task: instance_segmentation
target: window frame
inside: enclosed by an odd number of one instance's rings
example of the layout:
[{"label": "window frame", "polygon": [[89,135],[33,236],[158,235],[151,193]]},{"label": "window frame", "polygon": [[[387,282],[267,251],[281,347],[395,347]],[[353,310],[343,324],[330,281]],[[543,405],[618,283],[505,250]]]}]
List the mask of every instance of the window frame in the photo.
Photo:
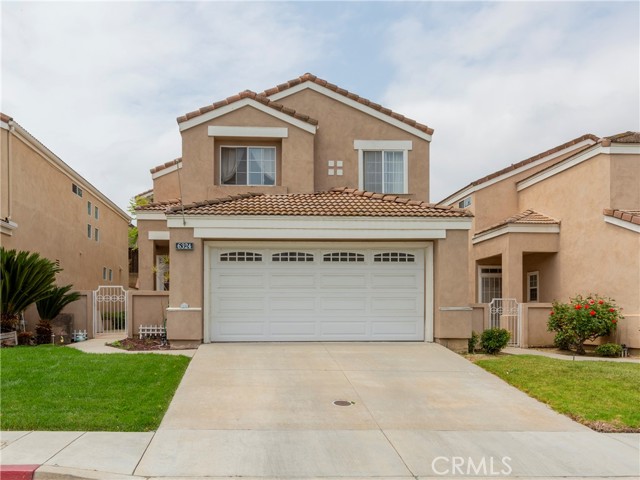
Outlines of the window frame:
[{"label": "window frame", "polygon": [[90,241],[93,237],[92,232],[92,226],[91,224],[87,224],[87,237]]},{"label": "window frame", "polygon": [[[354,147],[358,152],[358,181],[360,190],[365,190],[364,185],[364,151],[382,152],[384,160],[384,151],[402,152],[403,166],[403,188],[401,192],[377,192],[385,194],[409,194],[409,174],[408,170],[409,162],[409,152],[413,147],[413,142],[409,140],[354,140]],[[383,190],[384,188],[384,180],[383,182]]]},{"label": "window frame", "polygon": [[[540,303],[540,278],[539,271],[532,271],[527,273],[527,303]],[[531,300],[531,294],[532,288],[530,282],[532,277],[536,279],[536,284],[534,288],[536,292],[536,300]]]},{"label": "window frame", "polygon": [[[502,294],[502,278],[503,272],[502,265],[478,265],[477,268],[477,295],[478,303],[490,303],[488,302],[483,302],[483,291],[482,278],[500,278],[501,285],[500,283],[501,296]],[[500,273],[483,273],[482,270],[485,269],[500,269]],[[493,298],[499,298],[498,296]]]},{"label": "window frame", "polygon": [[99,220],[99,207],[96,205],[94,205],[94,218],[97,220]]},{"label": "window frame", "polygon": [[97,242],[101,241],[100,240],[100,233],[98,228],[94,227],[94,240]]},{"label": "window frame", "polygon": [[[257,187],[275,187],[278,183],[278,170],[277,168],[278,160],[277,156],[278,150],[276,146],[246,145],[219,145],[218,166],[218,185],[222,187],[254,186]],[[274,151],[274,181],[273,185],[263,184],[256,184],[248,183],[249,179],[249,154],[248,150],[251,148],[262,149],[270,149]],[[222,149],[225,148],[234,149],[243,148],[247,150],[247,184],[224,184],[222,178]]]},{"label": "window frame", "polygon": [[458,202],[458,208],[468,208],[472,203],[471,196],[468,196]]}]

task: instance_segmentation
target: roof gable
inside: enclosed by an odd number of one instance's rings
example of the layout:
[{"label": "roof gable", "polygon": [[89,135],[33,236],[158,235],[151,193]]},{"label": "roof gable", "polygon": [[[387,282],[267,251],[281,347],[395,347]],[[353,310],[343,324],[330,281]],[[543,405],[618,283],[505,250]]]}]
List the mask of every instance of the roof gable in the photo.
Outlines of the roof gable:
[{"label": "roof gable", "polygon": [[247,90],[236,95],[229,97],[224,100],[202,107],[195,111],[186,114],[177,118],[180,130],[183,131],[246,106],[251,106],[267,114],[275,117],[311,133],[315,133],[319,121],[269,99],[266,96]]},{"label": "roof gable", "polygon": [[430,141],[434,130],[427,126],[358,95],[332,84],[308,72],[301,76],[272,88],[266,90],[260,94],[276,101],[305,89],[310,89],[329,97],[406,131],[426,140]]}]

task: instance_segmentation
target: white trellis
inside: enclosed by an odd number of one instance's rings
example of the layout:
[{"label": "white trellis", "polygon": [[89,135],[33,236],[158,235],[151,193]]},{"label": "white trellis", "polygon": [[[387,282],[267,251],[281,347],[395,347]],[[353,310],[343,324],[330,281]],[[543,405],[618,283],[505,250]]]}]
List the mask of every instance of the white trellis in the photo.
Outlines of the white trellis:
[{"label": "white trellis", "polygon": [[139,325],[139,338],[141,339],[151,337],[162,337],[166,334],[166,330],[164,326],[160,325]]},{"label": "white trellis", "polygon": [[494,298],[489,305],[489,322],[490,328],[506,328],[511,334],[508,346],[520,346],[521,324],[521,305],[513,298]]},{"label": "white trellis", "polygon": [[127,333],[127,294],[125,289],[121,286],[100,286],[94,291],[93,300],[93,311],[94,335],[114,333]]}]

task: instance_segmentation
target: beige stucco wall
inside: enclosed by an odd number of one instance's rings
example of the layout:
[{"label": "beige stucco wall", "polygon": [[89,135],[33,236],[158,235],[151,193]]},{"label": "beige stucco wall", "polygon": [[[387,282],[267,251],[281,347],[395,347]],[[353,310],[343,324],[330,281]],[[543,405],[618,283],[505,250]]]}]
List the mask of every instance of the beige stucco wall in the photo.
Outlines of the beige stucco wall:
[{"label": "beige stucco wall", "polygon": [[174,170],[170,172],[160,175],[153,179],[153,196],[154,202],[166,201],[178,199],[180,198],[180,180],[178,170]]},{"label": "beige stucco wall", "polygon": [[434,340],[456,350],[465,343],[460,342],[449,344],[452,339],[467,339],[471,336],[473,315],[469,300],[470,296],[467,279],[468,263],[468,257],[466,253],[468,238],[468,230],[447,230],[446,239],[437,240],[434,244]]},{"label": "beige stucco wall", "polygon": [[[79,291],[80,297],[77,301],[73,302],[65,307],[61,313],[69,314],[73,314],[73,323],[72,330],[85,330],[90,338],[93,338],[93,291]],[[37,309],[35,304],[31,304],[24,312],[26,331],[36,334],[35,328],[40,319]]]},{"label": "beige stucco wall", "polygon": [[[313,149],[314,135],[291,124],[267,114],[250,106],[246,106],[227,114],[181,132],[183,165],[182,174],[184,201],[188,203],[248,191],[262,193],[285,193],[290,192],[309,193],[314,191],[313,178]],[[219,154],[219,146],[223,144],[230,145],[243,145],[242,140],[208,136],[208,126],[227,126],[281,127],[288,128],[288,137],[275,142],[271,139],[265,139],[263,143],[253,139],[248,143],[273,145],[277,144],[281,150],[281,156],[278,160],[277,171],[277,185],[273,187],[265,186],[224,186],[219,184],[218,166],[214,160]]]},{"label": "beige stucco wall", "polygon": [[[33,144],[14,133],[9,137],[7,130],[1,128],[2,197],[1,218],[8,217],[19,226],[10,235],[0,234],[0,243],[6,248],[37,252],[53,261],[58,261],[63,270],[56,278],[59,285],[72,284],[76,290],[94,290],[99,284],[128,286],[128,220],[95,195],[88,186],[63,171]],[[112,281],[103,280],[103,267],[112,270]],[[83,191],[82,198],[72,192],[72,183],[79,185]],[[92,238],[87,238],[87,224],[92,225]],[[99,241],[95,241],[93,231],[97,227],[99,231]],[[94,206],[99,208],[99,218],[95,219]],[[92,203],[91,215],[88,214],[87,201]],[[11,158],[9,158],[9,142],[11,142]]]},{"label": "beige stucco wall", "polygon": [[138,334],[140,325],[163,325],[166,314],[166,309],[169,304],[169,292],[149,291],[130,291],[128,293],[128,322],[129,336],[137,336]]},{"label": "beige stucco wall", "polygon": [[166,247],[167,241],[161,242],[149,240],[149,232],[154,231],[169,231],[165,220],[145,220],[137,219],[138,233],[139,268],[138,277],[138,290],[156,290],[155,279],[155,262],[157,254],[163,254],[167,253]]},{"label": "beige stucco wall", "polygon": [[[358,151],[354,149],[354,140],[412,140],[414,149],[409,152],[409,170],[408,197],[423,200],[429,200],[429,142],[414,135],[310,89],[304,89],[281,99],[277,102],[319,120],[319,126],[314,147],[315,153],[315,191],[325,191],[335,187],[358,187]],[[328,160],[340,160],[344,162],[344,176],[328,176]]]},{"label": "beige stucco wall", "polygon": [[637,155],[610,155],[610,204],[602,208],[623,209],[629,209],[631,210],[640,208],[640,157]]}]

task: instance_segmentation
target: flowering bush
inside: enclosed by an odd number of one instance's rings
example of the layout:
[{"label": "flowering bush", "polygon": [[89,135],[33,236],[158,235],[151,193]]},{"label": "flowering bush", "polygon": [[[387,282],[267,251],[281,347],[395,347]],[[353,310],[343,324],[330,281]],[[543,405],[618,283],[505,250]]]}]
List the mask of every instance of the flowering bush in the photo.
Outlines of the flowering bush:
[{"label": "flowering bush", "polygon": [[585,297],[579,295],[570,299],[570,303],[553,302],[553,309],[550,313],[547,326],[549,331],[557,332],[554,339],[556,346],[565,349],[575,348],[577,354],[585,355],[584,342],[588,340],[592,341],[599,337],[608,335],[615,331],[618,321],[623,318],[618,307],[612,299],[593,295]]}]

